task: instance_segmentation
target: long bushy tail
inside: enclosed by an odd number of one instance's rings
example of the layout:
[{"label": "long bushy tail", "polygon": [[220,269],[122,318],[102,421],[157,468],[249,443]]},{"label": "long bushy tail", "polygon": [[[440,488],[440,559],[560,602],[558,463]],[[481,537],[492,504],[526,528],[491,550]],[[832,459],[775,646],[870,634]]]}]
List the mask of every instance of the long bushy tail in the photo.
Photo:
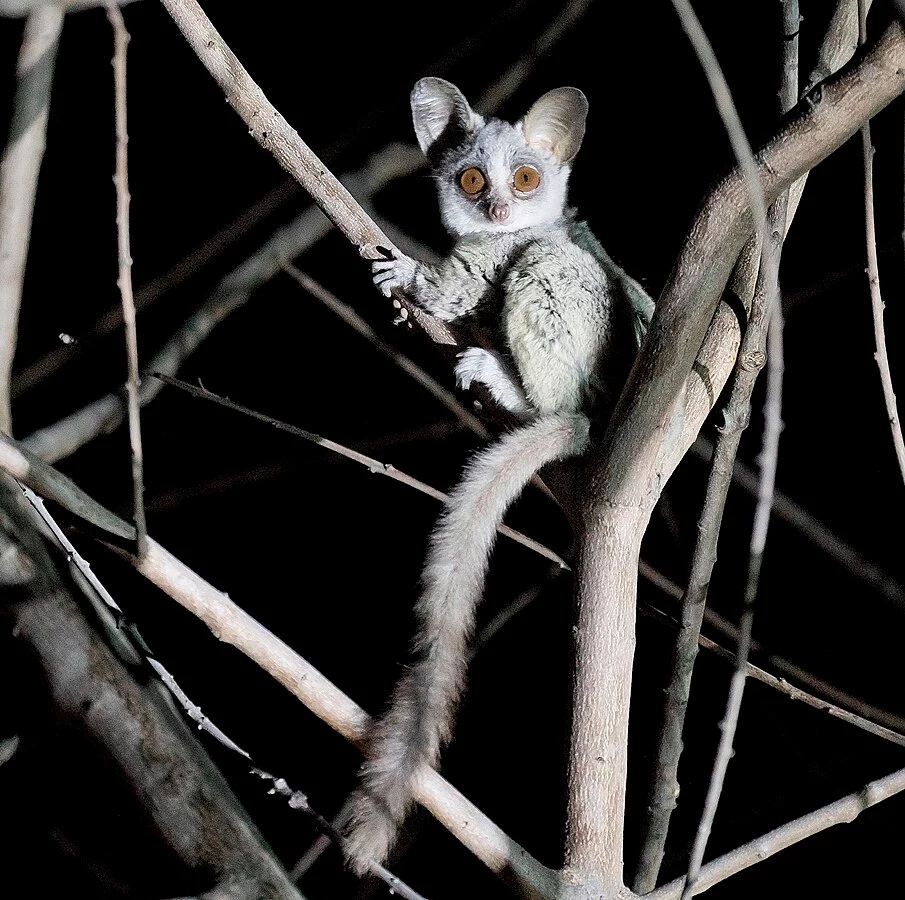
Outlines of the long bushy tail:
[{"label": "long bushy tail", "polygon": [[466,644],[472,632],[476,607],[481,598],[489,558],[503,515],[538,470],[549,462],[580,454],[588,441],[588,420],[578,413],[545,416],[508,434],[472,458],[433,531],[423,577],[423,591],[416,609],[420,622],[414,645],[416,660],[397,684],[388,711],[377,723],[369,739],[362,780],[350,819],[346,850],[353,868],[365,873],[371,861],[382,862],[392,846],[398,828],[412,804],[412,784],[420,766],[435,766],[441,748],[449,739],[455,707],[464,685]]}]

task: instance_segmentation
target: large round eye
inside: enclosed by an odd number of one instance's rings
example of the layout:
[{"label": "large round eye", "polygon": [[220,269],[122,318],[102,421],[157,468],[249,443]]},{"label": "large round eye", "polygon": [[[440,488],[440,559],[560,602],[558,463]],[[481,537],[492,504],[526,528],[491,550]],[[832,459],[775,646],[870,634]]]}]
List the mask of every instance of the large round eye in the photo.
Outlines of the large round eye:
[{"label": "large round eye", "polygon": [[469,195],[475,195],[479,193],[484,189],[486,182],[485,176],[478,168],[470,167],[461,173],[459,177],[459,183],[462,190]]},{"label": "large round eye", "polygon": [[537,189],[540,183],[540,173],[534,168],[530,166],[524,165],[517,168],[513,176],[513,186],[516,191],[523,193],[530,193]]}]

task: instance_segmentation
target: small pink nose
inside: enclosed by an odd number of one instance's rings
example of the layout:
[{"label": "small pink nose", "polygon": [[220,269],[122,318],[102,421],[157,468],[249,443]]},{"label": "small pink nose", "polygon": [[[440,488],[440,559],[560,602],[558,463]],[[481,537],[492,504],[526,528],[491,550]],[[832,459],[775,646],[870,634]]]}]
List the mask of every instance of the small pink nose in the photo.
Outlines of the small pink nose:
[{"label": "small pink nose", "polygon": [[490,218],[495,222],[501,223],[507,220],[510,214],[510,205],[504,202],[495,202],[491,204],[489,211]]}]

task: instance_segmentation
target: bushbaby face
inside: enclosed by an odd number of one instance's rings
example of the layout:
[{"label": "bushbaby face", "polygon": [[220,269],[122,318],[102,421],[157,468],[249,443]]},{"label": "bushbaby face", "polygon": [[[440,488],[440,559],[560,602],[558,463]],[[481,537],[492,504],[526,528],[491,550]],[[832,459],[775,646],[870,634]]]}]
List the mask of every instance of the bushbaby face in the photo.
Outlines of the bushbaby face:
[{"label": "bushbaby face", "polygon": [[513,124],[496,119],[485,119],[473,111],[459,89],[440,78],[424,78],[416,84],[411,96],[414,127],[421,147],[432,163],[444,223],[453,236],[496,231],[510,231],[555,222],[564,212],[570,164],[580,146],[584,134],[587,102],[582,92],[574,88],[561,88],[548,92],[534,104],[523,119]]},{"label": "bushbaby face", "polygon": [[441,213],[445,226],[454,235],[491,231],[510,231],[553,222],[562,216],[565,204],[570,167],[527,143],[520,122],[514,125],[495,119],[487,121],[458,146],[445,151],[435,173]]}]

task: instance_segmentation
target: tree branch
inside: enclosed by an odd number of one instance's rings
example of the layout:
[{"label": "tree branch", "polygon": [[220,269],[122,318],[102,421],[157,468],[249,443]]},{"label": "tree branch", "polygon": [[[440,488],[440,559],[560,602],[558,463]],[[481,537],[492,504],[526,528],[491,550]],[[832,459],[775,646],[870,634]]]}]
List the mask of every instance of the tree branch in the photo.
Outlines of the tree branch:
[{"label": "tree branch", "polygon": [[[864,788],[822,808],[785,824],[738,848],[709,862],[702,868],[693,893],[700,894],[716,884],[741,871],[768,858],[776,853],[834,825],[852,822],[864,810],[905,790],[905,768],[869,783]],[[646,895],[649,900],[677,900],[681,897],[684,880],[683,876]]]},{"label": "tree branch", "polygon": [[[664,853],[670,819],[679,794],[678,769],[683,747],[682,736],[708,590],[717,554],[717,545],[734,463],[741,437],[750,420],[751,395],[765,357],[768,309],[778,307],[778,270],[780,249],[785,229],[786,197],[772,205],[767,217],[772,233],[764,236],[761,253],[757,254],[757,239],[749,239],[732,278],[740,280],[760,262],[758,281],[740,349],[729,400],[723,412],[724,424],[718,436],[711,463],[703,509],[700,516],[689,582],[683,597],[680,632],[673,651],[672,672],[667,690],[644,836],[634,887],[636,892],[643,895],[654,889]],[[780,77],[780,114],[790,110],[797,96],[797,38],[799,19],[797,0],[783,3],[782,63]],[[702,66],[717,69],[710,83],[719,82],[726,94],[720,111],[729,134],[742,129],[716,59],[706,56],[696,47]],[[689,882],[699,866],[695,853],[705,845],[710,826],[705,812],[692,856]],[[751,631],[739,640],[736,669],[744,680]],[[753,167],[755,162],[743,134],[732,143],[736,152]],[[696,18],[686,9],[685,13],[695,20],[685,29],[706,42]],[[724,736],[735,730],[731,715],[721,725]],[[747,310],[749,297],[741,296]],[[731,119],[723,110],[732,109]]]},{"label": "tree branch", "polygon": [[[373,473],[382,474],[443,502],[449,498],[447,494],[401,471],[391,464],[383,463],[331,440],[263,414],[202,388],[160,373],[150,373],[153,377],[202,399],[208,400],[269,424],[281,430],[305,439],[366,467]],[[523,534],[505,525],[501,525],[498,530],[502,534],[543,556],[564,569],[570,568],[564,559],[548,548]]]},{"label": "tree branch", "polygon": [[[360,746],[366,735],[371,721],[366,713],[296,652],[156,542],[149,538],[148,554],[141,559],[115,547],[137,571],[206,624],[213,634],[245,654],[300,700],[312,712],[350,742]],[[555,900],[559,876],[540,864],[432,769],[421,771],[415,786],[415,799],[495,873],[514,884],[524,896],[541,900]],[[134,528],[100,506],[68,479],[0,432],[0,467],[21,481],[79,515],[117,535],[134,541]]]},{"label": "tree branch", "polygon": [[136,317],[131,278],[132,260],[130,242],[129,215],[130,197],[128,181],[128,145],[126,87],[126,56],[129,37],[120,10],[112,0],[106,3],[107,15],[113,29],[115,50],[113,60],[115,91],[116,153],[116,214],[119,261],[118,286],[120,290],[125,328],[128,368],[128,375],[126,383],[127,412],[132,463],[133,493],[133,514],[136,528],[138,556],[146,552],[147,537],[144,502],[143,453],[140,427],[139,394],[140,387]]},{"label": "tree branch", "polygon": [[47,122],[54,68],[64,12],[59,7],[40,5],[27,19],[17,66],[17,84],[10,135],[0,163],[0,431],[12,433],[10,380],[17,339],[19,309],[38,177],[45,146]]},{"label": "tree branch", "polygon": [[[872,145],[870,123],[866,121],[861,128],[864,176],[864,194],[867,267],[876,349],[874,357],[878,367],[885,406],[892,434],[893,445],[903,482],[905,482],[905,445],[893,386],[886,343],[884,319],[884,305],[880,289],[873,193],[873,159],[874,149]],[[867,4],[862,0],[859,4],[859,45],[866,43],[866,26]]]},{"label": "tree branch", "polygon": [[[205,622],[217,638],[226,640],[263,668],[325,722],[349,740],[357,744],[366,733],[369,720],[366,714],[295,652],[156,543],[152,542],[152,563],[124,554],[133,566],[174,599]],[[495,872],[512,877],[528,897],[558,898],[556,873],[542,867],[504,834],[433,771],[428,772],[419,788],[419,800],[456,836]],[[82,518],[112,533],[134,541],[134,529],[83,493],[75,484],[8,438],[0,434],[0,467]],[[887,734],[861,719],[789,685],[748,663],[747,672],[764,683],[810,705],[896,743],[902,743],[903,735]],[[729,659],[734,655],[703,637],[702,645]],[[660,578],[655,580],[675,596],[681,593],[678,587]],[[701,885],[708,880],[709,865],[703,868]],[[0,560],[9,565],[9,556],[0,555]],[[646,577],[657,577],[646,566]]]},{"label": "tree branch", "polygon": [[[748,196],[742,172],[735,168],[718,183],[701,206],[653,315],[653,319],[601,446],[591,453],[580,570],[576,582],[579,611],[578,652],[597,658],[577,672],[570,774],[566,879],[574,884],[615,892],[620,886],[628,708],[634,638],[633,622],[639,544],[658,494],[694,437],[731,367],[733,353],[727,353],[727,326],[713,318],[722,289],[751,227]],[[905,89],[905,38],[899,25],[893,25],[857,65],[817,88],[758,155],[758,175],[768,203],[804,173],[854,134],[858,127]],[[691,370],[697,359],[697,371],[706,373],[708,385]]]},{"label": "tree branch", "polygon": [[[287,225],[279,229],[251,256],[221,280],[215,289],[147,365],[146,369],[172,375],[218,325],[247,302],[255,290],[281,272],[283,263],[296,257],[329,233],[331,227],[318,208],[309,207]],[[33,433],[25,439],[25,446],[47,461],[54,462],[69,455],[99,435],[114,430],[125,418],[125,406],[119,393],[111,393],[57,422]],[[390,145],[371,157],[360,174],[361,183],[370,185],[375,192],[402,172],[407,172],[422,156],[417,148],[407,145]],[[155,398],[161,387],[159,382],[147,381],[142,384],[140,397],[142,406]]]},{"label": "tree branch", "polygon": [[184,724],[153,692],[139,686],[100,638],[91,629],[62,585],[44,548],[17,504],[20,500],[5,482],[0,488],[0,533],[29,561],[33,574],[2,609],[17,640],[37,658],[47,679],[55,706],[104,748],[109,760],[127,779],[159,833],[189,869],[212,872],[225,895],[238,900],[299,900],[300,895],[268,849],[236,798]]}]

